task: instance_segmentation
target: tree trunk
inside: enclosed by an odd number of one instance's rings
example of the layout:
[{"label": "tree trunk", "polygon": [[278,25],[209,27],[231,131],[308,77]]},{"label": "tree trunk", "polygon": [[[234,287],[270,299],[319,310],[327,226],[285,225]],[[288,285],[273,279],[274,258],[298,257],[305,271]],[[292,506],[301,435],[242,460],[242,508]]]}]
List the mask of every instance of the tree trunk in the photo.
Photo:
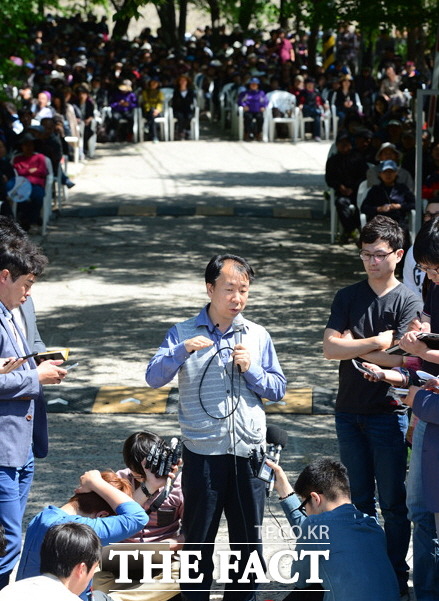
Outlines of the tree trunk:
[{"label": "tree trunk", "polygon": [[302,28],[302,7],[300,2],[298,1],[296,4],[294,12],[295,24],[294,29],[295,27],[296,36],[298,40],[298,36],[300,30],[301,32]]},{"label": "tree trunk", "polygon": [[157,12],[160,20],[163,40],[164,44],[169,48],[178,49],[178,43],[176,27],[176,17],[174,0],[164,0],[164,1],[156,5]]},{"label": "tree trunk", "polygon": [[212,31],[212,46],[214,50],[219,50],[219,37],[220,15],[220,8],[218,0],[208,0],[210,11]]},{"label": "tree trunk", "polygon": [[112,34],[112,38],[116,40],[120,40],[124,36],[126,35],[128,30],[131,19],[131,17],[123,17],[125,18],[120,18],[115,21],[115,23]]},{"label": "tree trunk", "polygon": [[187,14],[187,10],[188,0],[179,0],[179,14],[178,37],[178,43],[180,48],[184,45],[186,29]]},{"label": "tree trunk", "polygon": [[279,17],[279,24],[280,28],[287,29],[288,29],[288,16],[286,13],[286,0],[280,0]]},{"label": "tree trunk", "polygon": [[308,62],[307,60],[308,67],[308,71],[310,75],[315,76],[317,41],[318,37],[319,29],[318,25],[313,25],[310,31],[308,42]]},{"label": "tree trunk", "polygon": [[239,16],[238,20],[239,24],[243,30],[243,31],[247,31],[249,27],[252,18],[254,14],[255,8],[256,0],[241,0],[239,12]]}]

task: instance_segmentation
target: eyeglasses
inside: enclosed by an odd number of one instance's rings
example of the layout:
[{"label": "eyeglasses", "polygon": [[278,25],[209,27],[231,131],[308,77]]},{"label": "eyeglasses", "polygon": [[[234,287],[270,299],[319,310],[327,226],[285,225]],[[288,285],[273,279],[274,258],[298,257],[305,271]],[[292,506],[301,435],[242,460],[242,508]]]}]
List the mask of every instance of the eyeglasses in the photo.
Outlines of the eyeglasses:
[{"label": "eyeglasses", "polygon": [[397,251],[391,251],[387,253],[371,253],[362,250],[359,253],[360,258],[364,261],[369,261],[373,258],[375,262],[380,263],[386,259],[389,255],[394,253]]},{"label": "eyeglasses", "polygon": [[301,504],[297,509],[299,511],[306,516],[307,514],[305,507],[311,500],[311,495],[309,495]]},{"label": "eyeglasses", "polygon": [[435,268],[425,267],[419,264],[416,264],[416,267],[420,270],[426,273],[430,273],[435,275],[439,275],[439,268]]}]

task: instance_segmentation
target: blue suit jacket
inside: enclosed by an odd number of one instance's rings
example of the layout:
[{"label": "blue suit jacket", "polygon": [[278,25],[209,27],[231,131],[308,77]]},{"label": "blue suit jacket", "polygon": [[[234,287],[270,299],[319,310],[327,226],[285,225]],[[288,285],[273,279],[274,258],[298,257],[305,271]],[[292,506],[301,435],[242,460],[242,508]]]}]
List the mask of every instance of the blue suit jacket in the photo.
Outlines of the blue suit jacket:
[{"label": "blue suit jacket", "polygon": [[[7,467],[18,467],[24,465],[28,457],[31,446],[36,457],[46,457],[48,450],[47,418],[42,388],[39,382],[35,363],[32,358],[27,361],[29,369],[23,366],[8,374],[0,374],[0,466]],[[21,356],[22,352],[18,346],[13,334],[10,330],[6,317],[0,311],[0,357]],[[28,354],[29,345],[19,331],[24,348]]]},{"label": "blue suit jacket", "polygon": [[413,406],[413,411],[415,415],[427,423],[423,441],[421,471],[422,469],[422,479],[423,493],[425,506],[431,513],[439,513],[439,481],[438,477],[439,469],[439,394],[433,392],[429,390],[419,390],[415,396]]}]

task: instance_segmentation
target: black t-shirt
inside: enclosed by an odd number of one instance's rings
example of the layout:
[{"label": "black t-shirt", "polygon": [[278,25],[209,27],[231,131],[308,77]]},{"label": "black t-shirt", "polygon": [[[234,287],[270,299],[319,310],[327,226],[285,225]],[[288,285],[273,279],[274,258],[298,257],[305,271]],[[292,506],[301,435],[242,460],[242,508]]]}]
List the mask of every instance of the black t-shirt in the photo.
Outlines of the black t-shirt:
[{"label": "black t-shirt", "polygon": [[[400,339],[405,332],[411,320],[422,312],[422,301],[403,284],[399,284],[384,296],[378,297],[369,285],[367,279],[336,292],[331,309],[331,314],[326,327],[342,333],[346,330],[350,330],[355,339],[363,339],[378,335],[381,332],[393,329],[395,339]],[[336,403],[336,411],[363,414],[405,412],[406,408],[395,402],[387,395],[389,384],[382,382],[375,383],[367,381],[359,371],[355,369],[351,360],[341,360],[339,368],[339,387]]]}]

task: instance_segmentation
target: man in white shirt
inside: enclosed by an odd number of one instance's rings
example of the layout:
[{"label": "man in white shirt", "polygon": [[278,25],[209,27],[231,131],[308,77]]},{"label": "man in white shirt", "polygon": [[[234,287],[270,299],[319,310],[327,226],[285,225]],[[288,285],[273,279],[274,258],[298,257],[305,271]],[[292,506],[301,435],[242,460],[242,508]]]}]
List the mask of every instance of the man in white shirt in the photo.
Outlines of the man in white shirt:
[{"label": "man in white shirt", "polygon": [[50,528],[47,532],[41,548],[41,567],[42,575],[22,580],[9,585],[0,591],[0,601],[24,601],[30,599],[34,601],[78,601],[78,595],[85,590],[99,563],[101,552],[101,543],[96,533],[88,525],[77,523],[64,523]]}]

